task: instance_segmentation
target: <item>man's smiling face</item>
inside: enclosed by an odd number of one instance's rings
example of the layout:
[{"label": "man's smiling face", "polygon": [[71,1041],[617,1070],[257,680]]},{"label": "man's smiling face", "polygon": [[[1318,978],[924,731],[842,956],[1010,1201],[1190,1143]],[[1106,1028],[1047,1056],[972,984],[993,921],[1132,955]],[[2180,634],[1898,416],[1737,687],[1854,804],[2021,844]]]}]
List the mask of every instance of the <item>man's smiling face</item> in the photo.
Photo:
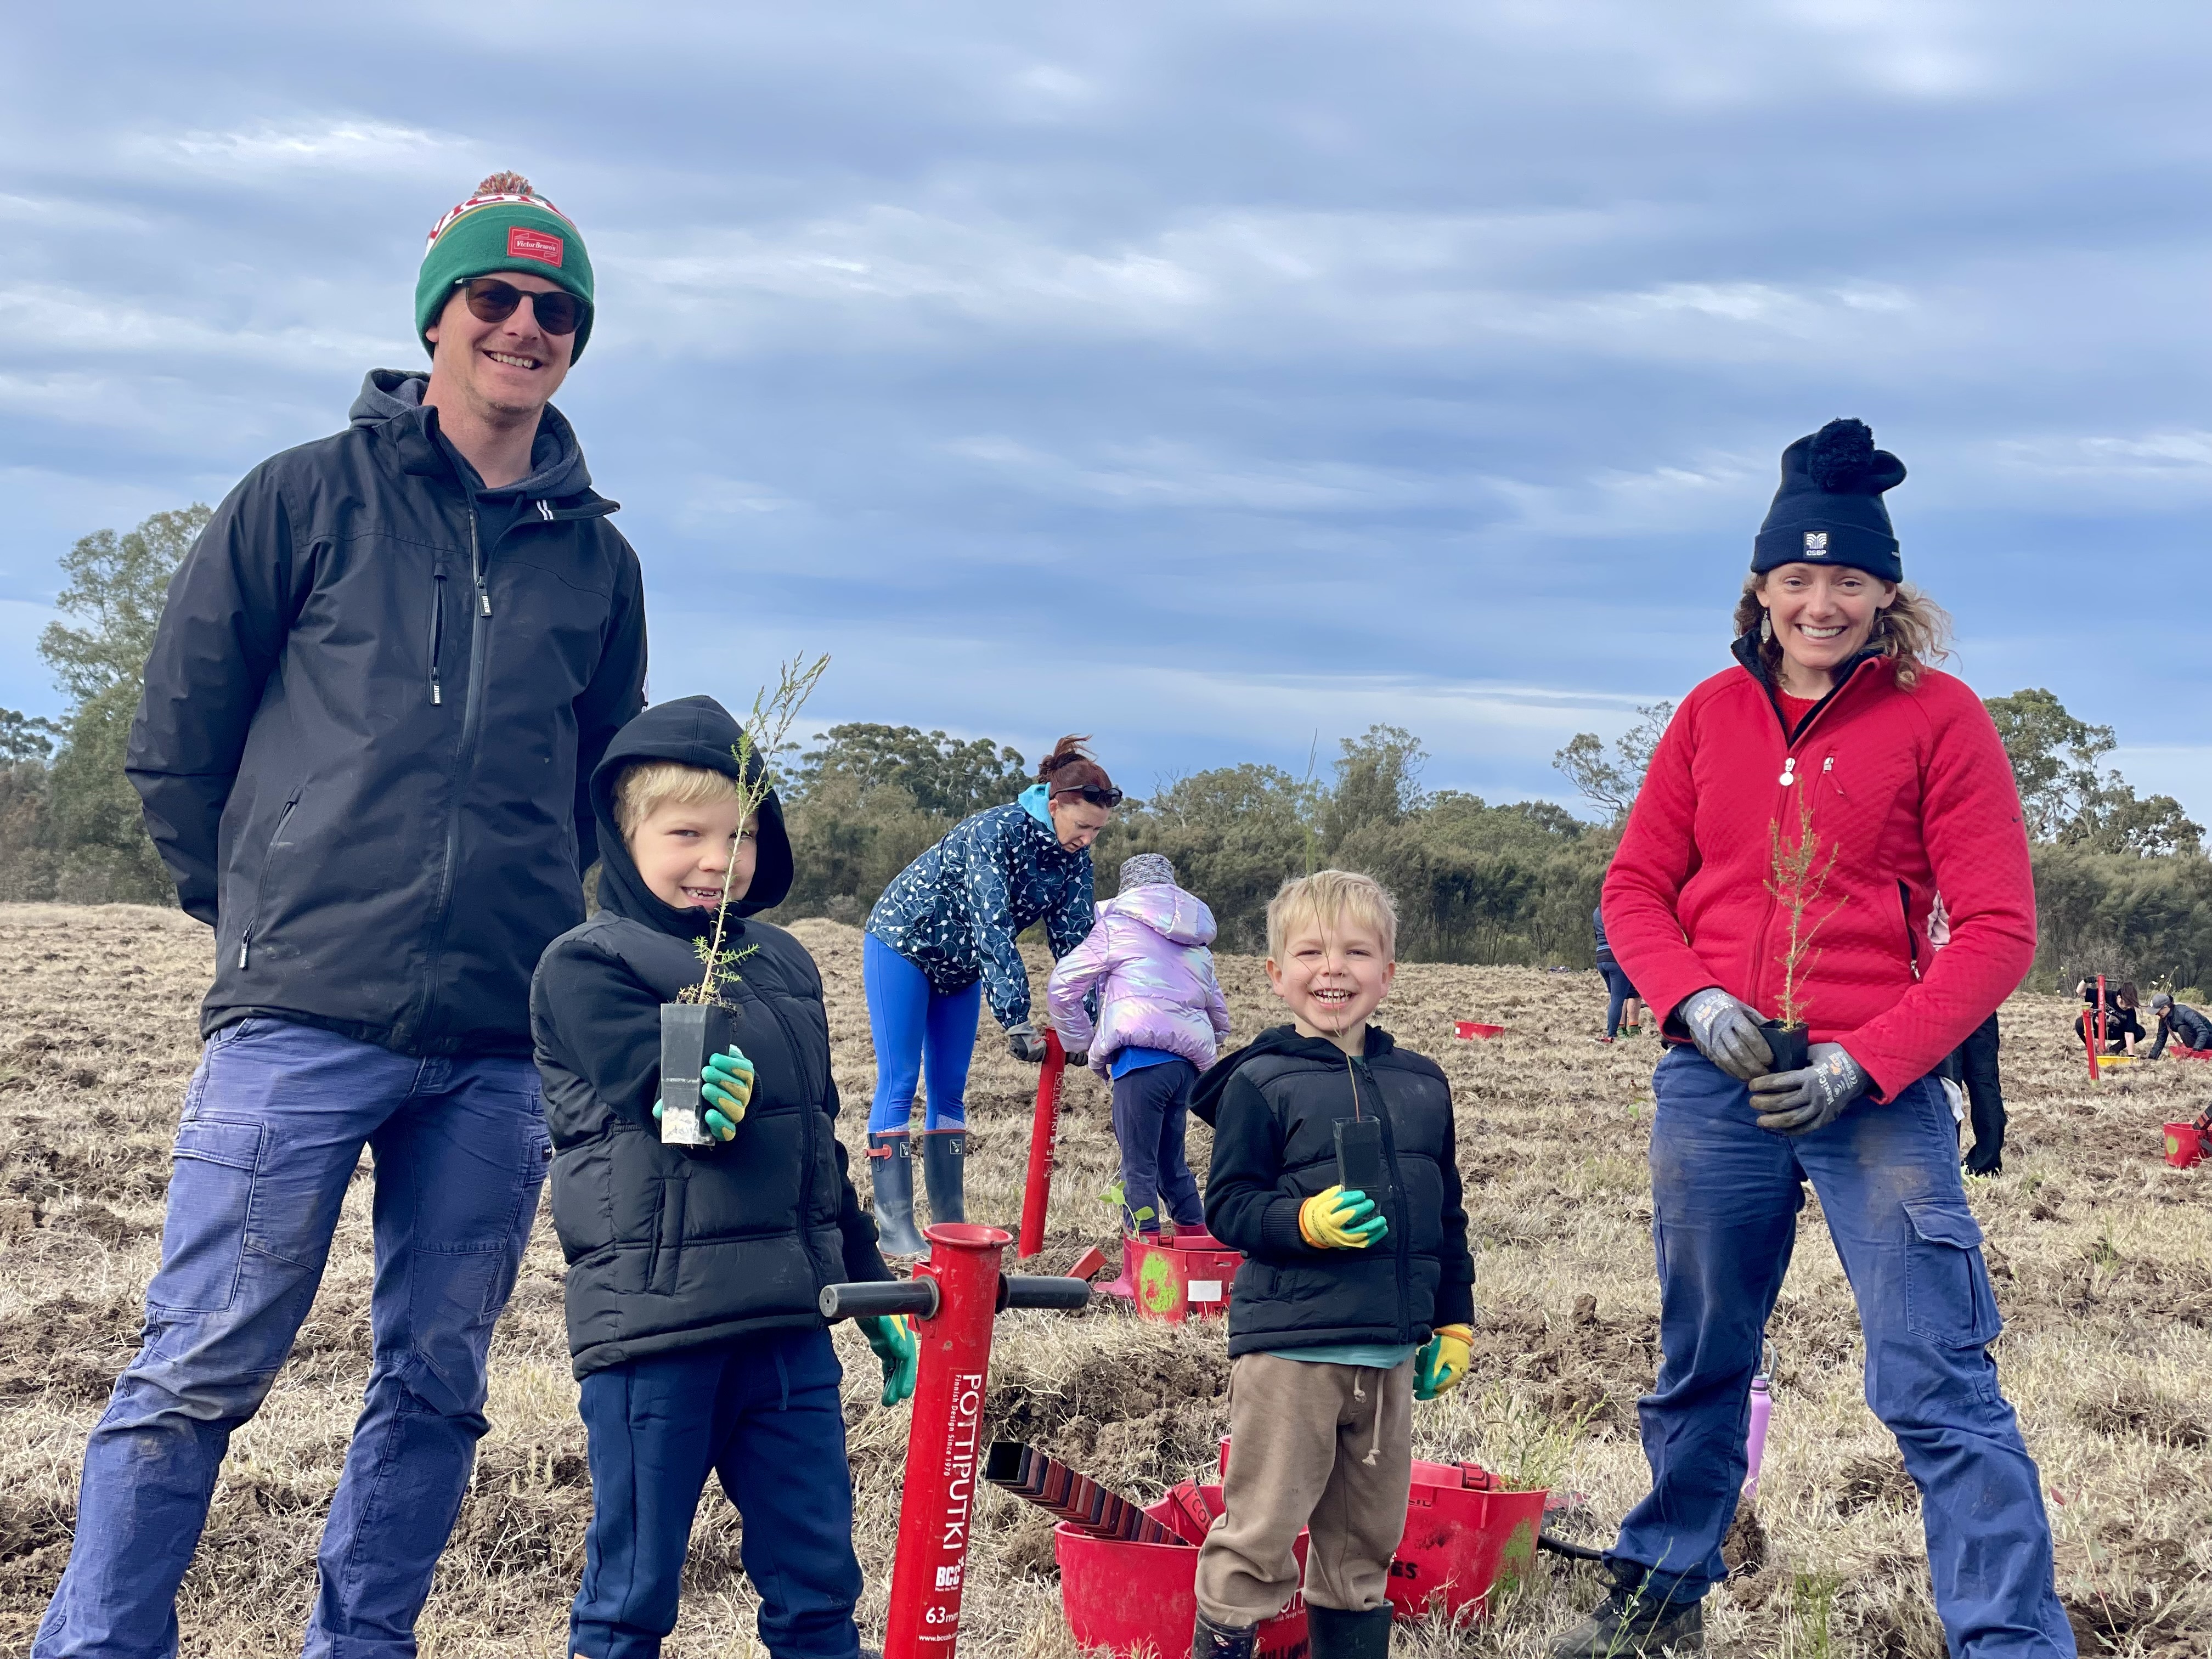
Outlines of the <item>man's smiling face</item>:
[{"label": "man's smiling face", "polygon": [[[560,386],[569,366],[575,335],[550,335],[537,325],[534,301],[521,304],[502,322],[485,323],[469,309],[463,289],[455,288],[438,319],[426,332],[433,345],[432,376],[464,396],[478,417],[501,425],[536,417]],[[497,278],[532,295],[558,291],[558,283],[525,271],[501,271]]]}]

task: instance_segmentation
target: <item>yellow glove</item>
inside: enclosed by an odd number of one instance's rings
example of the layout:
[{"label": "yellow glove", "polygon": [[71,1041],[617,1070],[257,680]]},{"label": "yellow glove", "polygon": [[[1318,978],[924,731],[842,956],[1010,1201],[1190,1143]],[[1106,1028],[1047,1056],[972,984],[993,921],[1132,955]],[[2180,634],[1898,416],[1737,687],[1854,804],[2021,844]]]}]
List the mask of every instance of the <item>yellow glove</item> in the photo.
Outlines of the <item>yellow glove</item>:
[{"label": "yellow glove", "polygon": [[1299,1232],[1306,1243],[1313,1249],[1364,1249],[1387,1234],[1387,1220],[1362,1191],[1333,1185],[1303,1203],[1298,1212]]},{"label": "yellow glove", "polygon": [[1433,1400],[1456,1387],[1464,1377],[1470,1365],[1472,1330],[1465,1325],[1455,1324],[1437,1328],[1417,1357],[1415,1398],[1423,1401]]}]

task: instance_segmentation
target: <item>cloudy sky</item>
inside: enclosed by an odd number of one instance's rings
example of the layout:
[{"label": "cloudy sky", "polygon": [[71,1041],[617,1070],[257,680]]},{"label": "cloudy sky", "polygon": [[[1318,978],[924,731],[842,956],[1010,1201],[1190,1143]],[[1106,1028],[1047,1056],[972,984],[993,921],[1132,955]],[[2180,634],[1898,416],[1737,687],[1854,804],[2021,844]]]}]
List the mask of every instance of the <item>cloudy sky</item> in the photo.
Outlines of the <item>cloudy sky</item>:
[{"label": "cloudy sky", "polygon": [[1431,785],[1563,798],[1550,755],[1577,729],[1611,733],[1725,662],[1726,617],[1784,444],[1836,414],[1863,416],[1913,474],[1891,498],[1909,570],[1958,617],[1960,672],[1985,694],[2040,684],[2120,733],[2127,775],[2212,817],[2212,615],[2204,78],[2212,13],[2181,0],[1746,0],[1005,4],[167,6],[10,9],[0,61],[0,704],[58,711],[33,645],[75,537],[224,492],[262,456],[337,428],[365,368],[421,363],[408,319],[428,227],[490,169],[520,169],[580,225],[600,277],[592,344],[560,399],[647,572],[657,696],[706,690],[744,701],[773,660],[806,648],[836,659],[813,713],[997,736],[1032,753],[1064,729],[1089,730],[1124,784],[1243,758],[1304,769],[1310,745],[1390,720],[1427,740]]}]

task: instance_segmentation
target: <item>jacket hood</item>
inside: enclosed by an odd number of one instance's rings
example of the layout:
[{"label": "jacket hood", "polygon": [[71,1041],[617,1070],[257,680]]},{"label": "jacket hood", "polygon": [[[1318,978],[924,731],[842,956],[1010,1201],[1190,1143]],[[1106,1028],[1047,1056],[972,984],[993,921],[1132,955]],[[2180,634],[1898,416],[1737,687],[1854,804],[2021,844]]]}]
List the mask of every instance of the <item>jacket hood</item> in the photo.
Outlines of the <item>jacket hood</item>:
[{"label": "jacket hood", "polygon": [[1133,918],[1176,946],[1208,946],[1216,937],[1216,924],[1208,907],[1189,892],[1169,884],[1152,884],[1132,889],[1107,902],[1115,914]]},{"label": "jacket hood", "polygon": [[[1263,1030],[1251,1042],[1222,1057],[1194,1084],[1189,1109],[1210,1127],[1215,1123],[1221,1097],[1237,1070],[1252,1060],[1273,1054],[1320,1060],[1334,1064],[1344,1060],[1343,1051],[1326,1039],[1304,1037],[1290,1024]],[[1389,1032],[1370,1024],[1367,1028],[1363,1058],[1371,1060],[1392,1051],[1395,1042]]]},{"label": "jacket hood", "polygon": [[[618,823],[614,797],[623,768],[642,761],[669,761],[738,778],[737,754],[743,732],[738,722],[714,698],[702,695],[677,699],[646,709],[617,732],[591,778],[590,792],[603,861],[599,895],[602,908],[678,938],[707,938],[713,931],[714,910],[671,905],[651,892],[635,866]],[[787,896],[794,873],[793,854],[778,797],[771,787],[759,805],[757,867],[748,892],[731,908],[741,918],[770,908]],[[757,780],[763,763],[757,755],[750,757],[747,774]]]},{"label": "jacket hood", "polygon": [[[532,447],[531,475],[497,490],[485,490],[473,468],[448,442],[438,445],[455,463],[476,493],[498,496],[514,495],[539,500],[556,500],[584,493],[591,489],[591,478],[572,426],[550,403],[542,412]],[[376,428],[404,416],[417,419],[427,434],[437,435],[436,411],[424,408],[421,398],[429,380],[427,372],[371,369],[348,414],[351,426]]]}]

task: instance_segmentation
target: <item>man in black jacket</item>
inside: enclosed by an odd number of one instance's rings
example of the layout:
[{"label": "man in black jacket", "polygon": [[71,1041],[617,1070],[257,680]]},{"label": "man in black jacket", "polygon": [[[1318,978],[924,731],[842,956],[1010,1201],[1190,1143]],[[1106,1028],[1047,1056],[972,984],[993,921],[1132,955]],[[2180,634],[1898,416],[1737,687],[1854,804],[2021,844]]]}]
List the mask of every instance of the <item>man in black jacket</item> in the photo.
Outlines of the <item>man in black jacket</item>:
[{"label": "man in black jacket", "polygon": [[642,706],[645,644],[640,571],[551,397],[591,331],[592,268],[576,228],[514,174],[495,175],[439,223],[418,276],[415,324],[432,361],[429,375],[371,373],[345,431],[264,461],[228,495],[171,582],[127,763],[185,909],[215,929],[217,972],[203,1008],[206,1051],[187,1094],[175,1149],[161,1265],[149,1289],[144,1339],[88,1444],[71,1561],[36,1638],[35,1658],[162,1659],[177,1646],[174,1605],[231,1433],[259,1407],[313,1298],[344,1194],[365,1145],[374,1154],[376,1268],[369,1385],[319,1547],[319,1584],[303,1651],[313,1659],[402,1659],[469,1479],[483,1419],[489,1333],[511,1291],[550,1157],[527,1029],[527,983],[544,945],[582,918],[581,877],[596,850],[583,785],[615,731]]},{"label": "man in black jacket", "polygon": [[2178,1002],[2170,994],[2161,992],[2154,995],[2149,1006],[2156,1020],[2155,1040],[2149,1057],[2153,1059],[2161,1058],[2170,1037],[2178,1047],[2199,1053],[2212,1051],[2212,1018],[2190,1006]]}]

